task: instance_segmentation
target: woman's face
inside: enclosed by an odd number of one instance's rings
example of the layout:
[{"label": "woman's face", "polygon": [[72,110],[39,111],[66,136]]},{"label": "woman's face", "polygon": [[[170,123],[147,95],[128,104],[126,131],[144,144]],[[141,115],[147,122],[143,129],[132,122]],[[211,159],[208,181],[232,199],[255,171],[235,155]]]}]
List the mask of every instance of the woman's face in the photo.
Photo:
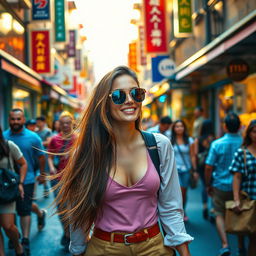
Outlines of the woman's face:
[{"label": "woman's face", "polygon": [[183,124],[180,122],[178,122],[175,124],[174,131],[176,134],[177,135],[183,135],[185,129]]},{"label": "woman's face", "polygon": [[256,143],[256,126],[254,126],[249,135],[252,141],[252,143]]},{"label": "woman's face", "polygon": [[137,88],[139,87],[135,80],[130,76],[128,75],[123,75],[116,78],[113,83],[112,90],[113,91],[118,89],[122,89],[126,94],[126,98],[124,103],[120,105],[118,105],[114,104],[112,100],[110,100],[110,112],[112,117],[115,121],[124,122],[135,122],[139,117],[141,110],[141,104],[143,103],[139,103],[133,100],[133,99],[129,93],[130,89]]}]

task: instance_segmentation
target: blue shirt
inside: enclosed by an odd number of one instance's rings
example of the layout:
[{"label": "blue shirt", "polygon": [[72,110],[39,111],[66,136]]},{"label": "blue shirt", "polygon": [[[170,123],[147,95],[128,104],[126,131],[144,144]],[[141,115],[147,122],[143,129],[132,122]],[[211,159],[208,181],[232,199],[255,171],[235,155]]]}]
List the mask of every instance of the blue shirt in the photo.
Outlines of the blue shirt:
[{"label": "blue shirt", "polygon": [[147,129],[147,132],[156,133],[160,133],[166,136],[167,138],[171,139],[171,131],[169,129],[162,133],[163,132],[160,132],[159,125],[159,124],[155,126]]},{"label": "blue shirt", "polygon": [[213,180],[212,186],[217,188],[223,191],[232,191],[232,187],[233,175],[229,171],[229,167],[232,161],[235,151],[241,146],[242,142],[242,138],[239,134],[235,134],[227,133],[222,137],[212,142],[209,153],[206,160],[206,164],[214,167],[212,176]]},{"label": "blue shirt", "polygon": [[10,129],[6,130],[3,134],[6,140],[10,140],[14,142],[20,149],[23,154],[23,155],[27,162],[28,167],[26,176],[24,182],[24,184],[31,184],[35,183],[35,171],[34,169],[36,165],[36,162],[39,156],[43,155],[45,154],[41,151],[37,150],[36,148],[43,150],[44,149],[43,147],[41,138],[35,133],[25,128],[23,128],[23,130],[19,133],[13,133]]}]

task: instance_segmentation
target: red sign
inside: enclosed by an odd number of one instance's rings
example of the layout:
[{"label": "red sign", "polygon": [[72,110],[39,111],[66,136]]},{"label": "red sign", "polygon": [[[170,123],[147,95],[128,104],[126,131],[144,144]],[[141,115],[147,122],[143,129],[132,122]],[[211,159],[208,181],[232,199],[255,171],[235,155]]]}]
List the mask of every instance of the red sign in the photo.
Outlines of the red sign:
[{"label": "red sign", "polygon": [[50,48],[50,34],[49,30],[39,30],[37,31],[31,31],[31,57],[32,69],[34,70],[38,73],[50,73],[51,71]]},{"label": "red sign", "polygon": [[168,51],[167,46],[167,36],[166,27],[165,4],[165,0],[144,0],[144,5],[145,23],[146,31],[145,29],[146,41],[146,49],[147,53],[165,53]]}]

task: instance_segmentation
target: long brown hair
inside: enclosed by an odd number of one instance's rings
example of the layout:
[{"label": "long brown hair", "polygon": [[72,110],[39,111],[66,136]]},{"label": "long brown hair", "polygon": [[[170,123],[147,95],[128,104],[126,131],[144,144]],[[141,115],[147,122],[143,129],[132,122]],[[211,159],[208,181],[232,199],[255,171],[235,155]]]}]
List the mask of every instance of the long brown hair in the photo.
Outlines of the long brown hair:
[{"label": "long brown hair", "polygon": [[[109,107],[110,94],[114,80],[118,77],[124,75],[129,75],[139,84],[136,74],[130,69],[124,66],[120,66],[105,75],[94,90],[87,107],[84,112],[81,118],[77,128],[79,134],[69,154],[70,155],[68,163],[66,167],[61,174],[60,187],[60,191],[56,199],[56,203],[62,211],[58,213],[63,216],[63,220],[72,225],[74,229],[81,228],[86,232],[89,230],[92,224],[99,213],[102,202],[107,185],[108,177],[112,167],[116,169],[116,140],[112,125],[112,118],[110,114]],[[136,130],[140,128],[141,117],[135,121]]]},{"label": "long brown hair", "polygon": [[252,141],[250,137],[250,134],[253,129],[256,125],[256,119],[255,119],[251,121],[246,130],[246,131],[243,142],[242,146],[247,147],[252,143]]}]

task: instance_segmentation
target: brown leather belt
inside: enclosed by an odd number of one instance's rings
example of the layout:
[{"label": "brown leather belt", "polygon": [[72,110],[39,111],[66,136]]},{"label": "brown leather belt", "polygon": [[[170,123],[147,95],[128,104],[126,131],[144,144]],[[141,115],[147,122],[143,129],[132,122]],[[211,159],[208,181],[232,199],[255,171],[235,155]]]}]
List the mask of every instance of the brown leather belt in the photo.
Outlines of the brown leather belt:
[{"label": "brown leather belt", "polygon": [[94,230],[94,234],[93,234],[95,237],[105,241],[111,241],[111,234],[113,234],[113,242],[122,243],[126,244],[127,245],[144,241],[157,235],[160,231],[158,224],[159,223],[155,224],[155,225],[137,232],[133,233],[128,233],[120,234],[123,232],[118,233],[112,232],[114,233],[104,231],[96,228]]}]

